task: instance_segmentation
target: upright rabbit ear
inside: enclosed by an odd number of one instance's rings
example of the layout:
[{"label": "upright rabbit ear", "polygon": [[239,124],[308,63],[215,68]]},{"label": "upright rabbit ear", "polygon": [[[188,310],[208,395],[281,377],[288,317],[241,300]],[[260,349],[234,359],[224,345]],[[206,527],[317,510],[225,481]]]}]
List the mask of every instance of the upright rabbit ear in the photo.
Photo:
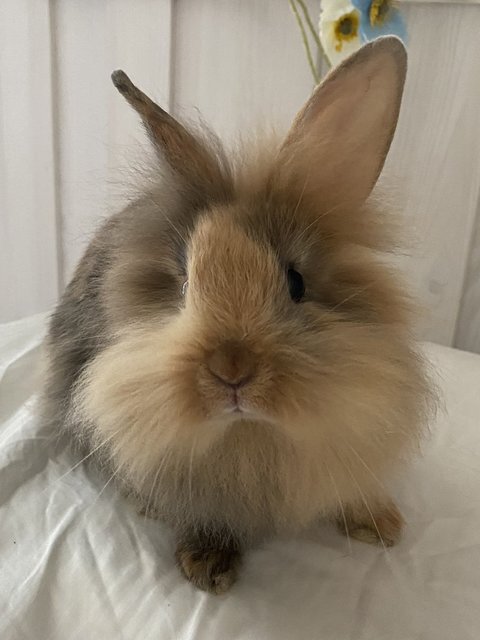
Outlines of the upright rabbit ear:
[{"label": "upright rabbit ear", "polygon": [[394,134],[398,117],[406,72],[406,52],[401,41],[394,37],[384,37],[366,45],[329,73],[297,116],[280,152],[281,170],[289,172],[288,178],[296,180],[314,191],[325,205],[353,204],[362,202],[368,197],[380,174]]},{"label": "upright rabbit ear", "polygon": [[222,193],[229,190],[229,180],[224,167],[221,166],[221,162],[212,151],[164,110],[154,102],[133,84],[125,72],[118,70],[113,72],[111,77],[114,85],[141,117],[148,134],[153,143],[156,150],[161,157],[165,158],[174,171],[185,178],[191,185],[208,191],[210,195]]}]

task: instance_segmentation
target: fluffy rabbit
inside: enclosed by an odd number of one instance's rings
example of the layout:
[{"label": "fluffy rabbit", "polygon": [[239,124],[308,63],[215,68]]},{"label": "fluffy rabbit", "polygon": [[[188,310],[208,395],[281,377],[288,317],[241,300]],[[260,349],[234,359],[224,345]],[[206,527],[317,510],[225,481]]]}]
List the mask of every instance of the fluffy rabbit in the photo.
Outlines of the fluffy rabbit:
[{"label": "fluffy rabbit", "polygon": [[354,538],[391,545],[399,538],[403,518],[383,488],[383,477],[415,447],[427,420],[430,392],[425,370],[409,335],[409,303],[394,271],[382,262],[380,251],[388,248],[386,213],[369,196],[381,170],[396,126],[406,69],[406,52],[397,38],[383,38],[364,47],[328,75],[298,115],[285,141],[276,147],[229,161],[218,145],[187,130],[135,87],[121,70],[111,75],[115,86],[140,115],[168,176],[98,229],[53,316],[47,341],[49,373],[44,395],[44,416],[82,444],[148,512],[168,522],[176,532],[176,558],[185,577],[198,587],[218,594],[234,582],[244,549],[279,532],[296,532],[321,517],[334,520]]}]

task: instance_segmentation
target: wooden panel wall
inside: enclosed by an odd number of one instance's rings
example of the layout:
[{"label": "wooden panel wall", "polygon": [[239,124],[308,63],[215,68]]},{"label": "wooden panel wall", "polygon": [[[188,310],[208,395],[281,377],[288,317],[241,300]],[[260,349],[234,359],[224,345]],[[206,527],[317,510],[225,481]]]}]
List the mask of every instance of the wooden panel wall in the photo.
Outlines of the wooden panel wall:
[{"label": "wooden panel wall", "polygon": [[[412,244],[412,255],[402,261],[410,280],[426,310],[423,326],[423,335],[431,340],[449,345],[455,344],[457,321],[463,302],[465,275],[469,268],[469,256],[474,229],[480,222],[476,215],[480,196],[480,45],[478,37],[480,26],[480,5],[417,4],[405,7],[409,33],[409,73],[400,121],[387,168],[398,180],[399,201],[404,209]],[[480,275],[477,269],[477,282]]]},{"label": "wooden panel wall", "polygon": [[[99,220],[117,206],[130,175],[122,169],[146,152],[148,145],[136,117],[113,88],[108,77],[114,68],[124,68],[134,81],[177,115],[197,120],[198,114],[231,143],[261,126],[274,127],[282,133],[313,87],[295,22],[286,0],[101,0],[5,0],[0,7],[0,320],[11,319],[49,307],[66,281]],[[412,252],[398,260],[428,311],[423,319],[423,337],[480,352],[480,115],[480,4],[466,3],[404,4],[409,30],[410,70],[398,133],[386,169],[386,178],[393,176],[412,242]],[[309,8],[316,21],[318,0],[308,0]]]},{"label": "wooden panel wall", "polygon": [[469,258],[467,263],[460,306],[458,311],[458,315],[454,345],[461,349],[480,353],[480,205],[479,205],[472,235],[470,239],[470,245]]},{"label": "wooden panel wall", "polygon": [[[404,7],[408,24],[410,66],[401,120],[385,173],[395,185],[399,207],[405,214],[411,248],[409,254],[399,260],[416,294],[426,309],[421,325],[421,336],[446,344],[453,344],[480,192],[480,50],[478,35],[480,27],[480,5],[412,4]],[[177,0],[174,39],[174,105],[180,113],[189,113],[195,104],[202,114],[223,136],[234,137],[236,131],[248,131],[261,116],[283,130],[311,91],[311,79],[298,35],[286,2],[252,2],[252,10],[246,12],[245,4],[196,0],[194,8],[190,0]],[[316,2],[310,2],[311,15],[315,15]]]},{"label": "wooden panel wall", "polygon": [[[173,45],[174,72],[173,77],[173,102],[176,114],[193,117],[196,108],[205,120],[213,126],[220,136],[233,142],[237,134],[247,135],[258,126],[274,127],[281,131],[285,129],[314,86],[304,53],[298,30],[287,1],[269,0],[241,2],[202,0],[176,0]],[[312,17],[319,13],[319,0],[309,0]]]},{"label": "wooden panel wall", "polygon": [[0,322],[36,312],[53,304],[59,292],[58,233],[56,198],[52,85],[52,56],[50,32],[50,6],[47,0],[3,0],[0,4]]},{"label": "wooden panel wall", "polygon": [[142,147],[149,148],[137,117],[110,82],[111,71],[119,67],[125,69],[133,80],[164,104],[169,105],[170,91],[171,0],[84,0],[77,2],[70,0],[57,0],[54,4],[54,36],[56,44],[60,187],[59,194],[63,222],[62,243],[64,262],[64,277],[68,279],[100,217],[107,215],[118,203],[119,196],[122,192],[122,181],[128,182],[130,178],[124,170],[131,160],[142,156]]}]

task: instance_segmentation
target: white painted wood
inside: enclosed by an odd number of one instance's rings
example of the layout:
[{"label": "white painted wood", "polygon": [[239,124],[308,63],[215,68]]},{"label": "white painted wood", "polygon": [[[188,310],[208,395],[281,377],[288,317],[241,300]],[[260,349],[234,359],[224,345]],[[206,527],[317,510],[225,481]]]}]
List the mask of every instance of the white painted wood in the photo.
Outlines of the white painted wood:
[{"label": "white painted wood", "polygon": [[474,231],[472,235],[470,252],[464,281],[463,294],[461,299],[454,343],[454,346],[469,351],[480,353],[480,197]]},{"label": "white painted wood", "polygon": [[480,4],[480,0],[397,0],[401,4],[444,4],[453,5],[476,4]]},{"label": "white painted wood", "polygon": [[[405,8],[409,32],[410,68],[403,110],[396,140],[387,167],[387,174],[398,180],[399,204],[408,211],[407,222],[413,229],[412,255],[399,261],[410,278],[412,288],[428,309],[421,328],[422,336],[447,344],[452,344],[471,232],[474,220],[480,177],[480,61],[478,45],[480,10],[471,6],[411,5]],[[175,64],[174,103],[178,112],[192,113],[192,105],[196,105],[205,119],[223,136],[232,137],[237,129],[248,132],[260,116],[284,129],[310,92],[311,80],[298,33],[287,4],[275,1],[233,3],[225,1],[197,0],[194,5],[186,0],[177,0],[175,26]],[[315,22],[318,14],[317,3],[311,2],[310,9]]]},{"label": "white painted wood", "polygon": [[12,320],[45,308],[54,302],[58,294],[56,202],[55,197],[50,32],[50,16],[48,0],[1,0],[0,5],[0,321]]},{"label": "white painted wood", "polygon": [[[67,280],[100,218],[119,206],[124,184],[132,179],[120,170],[149,148],[137,118],[110,83],[110,72],[121,67],[153,98],[182,117],[197,119],[198,113],[223,137],[232,143],[239,132],[246,137],[262,126],[284,131],[313,88],[298,29],[286,0],[194,0],[34,0],[0,0],[0,321],[44,309],[55,300],[62,277]],[[421,334],[432,340],[480,351],[480,214],[476,214],[480,195],[480,9],[475,5],[479,0],[429,4],[402,0],[409,31],[410,70],[398,132],[385,173],[396,178],[399,208],[405,209],[414,245],[410,256],[399,259],[421,301],[429,308]],[[318,0],[307,2],[316,25],[318,14]]]},{"label": "white painted wood", "polygon": [[[222,138],[232,140],[238,132],[245,135],[252,134],[252,127],[275,126],[280,131],[285,130],[296,112],[311,91],[313,84],[311,73],[307,64],[298,28],[287,1],[272,0],[232,2],[228,0],[176,0],[174,28],[174,78],[173,89],[175,113],[179,115],[194,118],[196,108],[207,123],[211,124]],[[318,0],[309,0],[308,4],[314,22],[318,23],[319,5]]]},{"label": "white painted wood", "polygon": [[113,69],[123,68],[138,85],[168,107],[169,103],[170,69],[171,0],[83,0],[79,3],[68,0],[57,0],[55,7],[55,33],[57,50],[59,95],[58,110],[61,124],[59,134],[60,164],[60,202],[63,224],[63,246],[65,257],[65,277],[69,278],[74,267],[100,218],[106,215],[118,201],[118,194],[122,192],[122,183],[131,181],[130,175],[117,171],[129,164],[130,160],[142,156],[142,146],[148,147],[139,119],[112,85],[110,75]]},{"label": "white painted wood", "polygon": [[387,167],[398,179],[398,191],[404,196],[399,200],[404,206],[413,242],[412,255],[402,261],[421,300],[428,310],[423,323],[423,335],[431,340],[446,344],[453,344],[456,324],[472,233],[480,192],[480,50],[478,42],[480,27],[480,10],[474,6],[420,5],[405,7],[409,34],[409,73],[399,126]]}]

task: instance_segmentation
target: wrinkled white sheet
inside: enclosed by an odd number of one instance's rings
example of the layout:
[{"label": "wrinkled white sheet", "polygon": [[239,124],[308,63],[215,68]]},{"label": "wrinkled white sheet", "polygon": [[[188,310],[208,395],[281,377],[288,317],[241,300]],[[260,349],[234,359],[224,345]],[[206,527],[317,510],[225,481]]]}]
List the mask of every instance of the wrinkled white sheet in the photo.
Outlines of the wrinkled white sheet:
[{"label": "wrinkled white sheet", "polygon": [[387,552],[354,542],[350,554],[346,540],[326,525],[298,540],[277,540],[247,554],[239,582],[225,596],[215,597],[195,590],[181,578],[174,564],[171,534],[161,523],[141,518],[95,471],[83,463],[67,473],[78,461],[64,444],[54,446],[47,432],[40,429],[33,414],[34,374],[46,320],[41,315],[0,327],[0,639],[5,640],[138,640],[239,640],[388,639],[476,640],[480,639],[480,356],[432,345],[425,348],[439,370],[448,415],[440,414],[423,456],[396,485],[395,493],[409,525],[401,545]]}]

